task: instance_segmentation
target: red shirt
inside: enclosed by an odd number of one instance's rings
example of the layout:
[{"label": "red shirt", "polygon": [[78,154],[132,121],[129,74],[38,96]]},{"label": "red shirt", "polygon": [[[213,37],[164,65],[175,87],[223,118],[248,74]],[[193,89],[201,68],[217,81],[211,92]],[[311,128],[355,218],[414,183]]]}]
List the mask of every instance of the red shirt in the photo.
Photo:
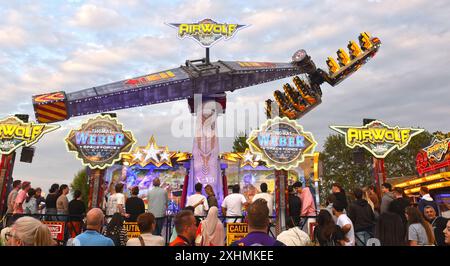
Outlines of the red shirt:
[{"label": "red shirt", "polygon": [[190,244],[190,243],[185,237],[181,236],[177,236],[177,238],[168,245],[171,246],[192,246],[192,244]]}]

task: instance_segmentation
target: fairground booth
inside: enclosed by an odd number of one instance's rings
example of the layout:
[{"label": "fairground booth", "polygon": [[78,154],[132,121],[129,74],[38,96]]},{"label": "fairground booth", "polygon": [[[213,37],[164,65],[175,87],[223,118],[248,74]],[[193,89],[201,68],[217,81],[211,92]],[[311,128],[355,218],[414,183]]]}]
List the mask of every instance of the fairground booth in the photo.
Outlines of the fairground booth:
[{"label": "fairground booth", "polygon": [[448,211],[450,206],[450,138],[435,138],[429,146],[423,149],[417,154],[416,161],[416,168],[419,175],[408,180],[395,185],[397,187],[405,188],[405,193],[416,200],[418,199],[420,187],[427,187],[436,201],[441,212]]}]

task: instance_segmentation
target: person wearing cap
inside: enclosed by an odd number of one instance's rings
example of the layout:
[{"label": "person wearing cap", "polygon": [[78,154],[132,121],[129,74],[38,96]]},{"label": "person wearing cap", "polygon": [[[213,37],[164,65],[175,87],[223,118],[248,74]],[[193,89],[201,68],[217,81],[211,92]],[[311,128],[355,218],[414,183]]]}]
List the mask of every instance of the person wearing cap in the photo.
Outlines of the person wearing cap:
[{"label": "person wearing cap", "polygon": [[22,183],[22,185],[21,189],[19,192],[14,202],[14,208],[13,213],[16,214],[23,214],[24,212],[22,205],[26,199],[27,197],[28,191],[29,191],[31,187],[31,183],[26,181]]}]

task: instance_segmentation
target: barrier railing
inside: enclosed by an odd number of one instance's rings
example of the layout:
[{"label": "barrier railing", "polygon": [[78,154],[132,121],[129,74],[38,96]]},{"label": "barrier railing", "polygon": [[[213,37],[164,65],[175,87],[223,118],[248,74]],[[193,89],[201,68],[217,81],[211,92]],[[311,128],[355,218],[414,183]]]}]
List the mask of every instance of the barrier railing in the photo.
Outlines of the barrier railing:
[{"label": "barrier railing", "polygon": [[[64,238],[57,240],[58,244],[62,245],[66,243],[68,239],[81,233],[85,230],[85,215],[48,214],[5,214],[1,220],[0,229],[11,225],[17,219],[24,216],[30,216],[45,222],[55,222],[64,223]],[[164,217],[165,221],[164,226],[161,231],[161,235],[164,236],[166,245],[169,245],[174,228],[174,219],[175,215],[167,215]],[[219,216],[219,218],[222,222],[226,230],[226,223],[246,222],[246,216]],[[272,237],[276,238],[274,230],[277,224],[272,221],[276,221],[277,216],[270,216],[270,222],[268,230],[268,234]],[[316,216],[301,216],[300,222],[297,226],[304,230],[307,223],[308,218],[316,218]],[[206,216],[195,216],[198,222],[206,218]],[[105,215],[105,219],[113,216],[111,215]]]}]

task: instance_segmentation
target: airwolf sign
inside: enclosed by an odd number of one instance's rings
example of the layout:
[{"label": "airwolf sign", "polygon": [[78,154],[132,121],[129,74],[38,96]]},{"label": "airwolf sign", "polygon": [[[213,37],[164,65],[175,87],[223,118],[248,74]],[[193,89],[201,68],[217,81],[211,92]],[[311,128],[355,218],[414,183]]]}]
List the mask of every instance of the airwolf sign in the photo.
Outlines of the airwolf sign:
[{"label": "airwolf sign", "polygon": [[178,37],[181,39],[188,37],[193,39],[197,41],[202,47],[207,48],[211,47],[213,45],[218,41],[223,38],[226,40],[232,38],[237,31],[247,26],[247,25],[220,23],[219,23],[207,18],[200,21],[196,23],[168,23],[168,25],[172,27],[177,28],[178,32]]},{"label": "airwolf sign", "polygon": [[40,140],[44,134],[55,130],[59,128],[59,125],[36,124],[31,122],[29,123],[25,123],[21,120],[14,116],[12,116],[7,118],[0,120],[0,153],[5,155],[9,154],[18,148],[22,146],[26,146],[28,147],[34,144]]},{"label": "airwolf sign", "polygon": [[312,156],[314,152],[314,149],[317,144],[312,134],[304,131],[302,126],[298,125],[295,121],[285,118],[276,117],[276,118],[267,120],[261,127],[261,129],[252,131],[252,132],[247,140],[252,153],[261,156],[261,160],[265,162],[268,167],[273,167],[278,170],[288,170],[296,166],[303,161],[305,156]]},{"label": "airwolf sign", "polygon": [[400,128],[399,126],[391,127],[380,121],[376,120],[362,127],[352,126],[329,126],[334,130],[345,135],[346,146],[353,149],[357,146],[364,148],[370,152],[375,157],[381,159],[386,157],[389,153],[395,149],[401,150],[408,145],[412,137],[423,132],[425,129],[407,128]]},{"label": "airwolf sign", "polygon": [[123,130],[123,125],[119,123],[116,119],[106,115],[101,115],[89,120],[86,123],[82,124],[81,128],[76,130],[71,130],[65,141],[69,151],[77,152],[77,157],[82,160],[83,164],[90,167],[92,169],[103,169],[114,164],[117,161],[121,159],[121,154],[129,152],[135,142],[132,132]]}]

